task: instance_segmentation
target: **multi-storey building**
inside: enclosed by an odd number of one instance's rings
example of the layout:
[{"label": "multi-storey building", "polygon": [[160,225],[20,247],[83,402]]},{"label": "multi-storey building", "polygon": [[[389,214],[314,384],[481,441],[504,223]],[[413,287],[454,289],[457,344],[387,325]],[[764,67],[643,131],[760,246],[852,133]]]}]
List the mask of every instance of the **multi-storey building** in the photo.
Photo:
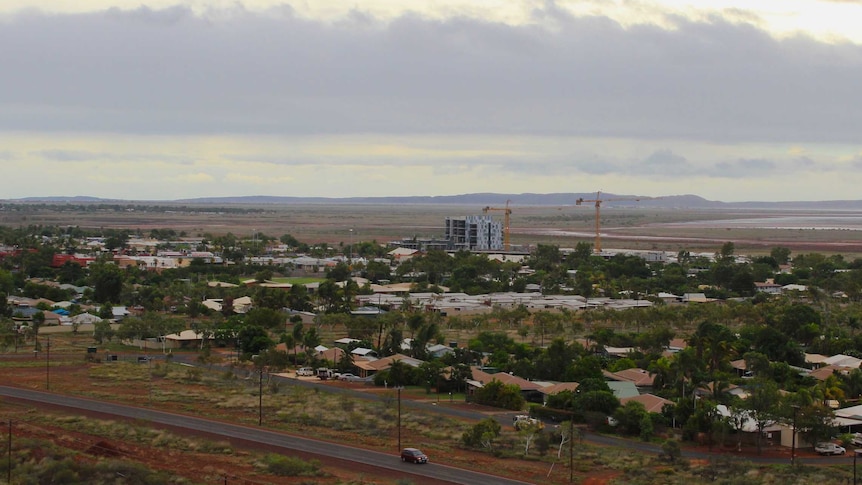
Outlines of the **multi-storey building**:
[{"label": "multi-storey building", "polygon": [[447,217],[445,221],[445,233],[444,237],[449,243],[449,249],[460,250],[494,251],[503,249],[502,223],[493,220],[490,215],[472,215],[474,216]]}]

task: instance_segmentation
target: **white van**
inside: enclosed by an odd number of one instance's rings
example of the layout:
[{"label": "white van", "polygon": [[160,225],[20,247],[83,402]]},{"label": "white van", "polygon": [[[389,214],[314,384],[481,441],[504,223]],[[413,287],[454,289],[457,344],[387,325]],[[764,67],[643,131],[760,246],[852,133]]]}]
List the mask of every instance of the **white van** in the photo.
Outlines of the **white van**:
[{"label": "white van", "polygon": [[302,367],[296,371],[296,375],[299,376],[303,376],[308,377],[313,376],[315,375],[315,371],[313,368],[309,367]]}]

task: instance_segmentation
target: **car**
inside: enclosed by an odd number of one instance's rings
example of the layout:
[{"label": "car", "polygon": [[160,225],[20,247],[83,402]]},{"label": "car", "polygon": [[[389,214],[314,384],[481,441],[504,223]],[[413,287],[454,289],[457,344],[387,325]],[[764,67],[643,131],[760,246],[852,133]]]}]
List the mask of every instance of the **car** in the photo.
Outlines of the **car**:
[{"label": "car", "polygon": [[526,429],[532,427],[539,430],[544,428],[544,424],[539,419],[533,418],[528,415],[516,415],[513,419],[513,425],[515,430]]},{"label": "car", "polygon": [[411,462],[417,464],[428,463],[428,458],[423,452],[418,449],[414,448],[406,448],[402,450],[400,457],[402,462]]},{"label": "car", "polygon": [[862,433],[854,433],[851,439],[851,443],[855,446],[862,446]]},{"label": "car", "polygon": [[315,369],[314,369],[310,367],[302,367],[296,371],[296,375],[299,376],[303,376],[307,377],[314,376],[315,374]]},{"label": "car", "polygon": [[343,373],[338,376],[338,380],[339,379],[343,381],[354,382],[363,382],[367,380],[366,378],[363,378],[355,375],[351,373]]},{"label": "car", "polygon": [[842,455],[846,453],[845,448],[830,442],[824,442],[822,443],[817,443],[815,446],[815,451],[822,455]]}]

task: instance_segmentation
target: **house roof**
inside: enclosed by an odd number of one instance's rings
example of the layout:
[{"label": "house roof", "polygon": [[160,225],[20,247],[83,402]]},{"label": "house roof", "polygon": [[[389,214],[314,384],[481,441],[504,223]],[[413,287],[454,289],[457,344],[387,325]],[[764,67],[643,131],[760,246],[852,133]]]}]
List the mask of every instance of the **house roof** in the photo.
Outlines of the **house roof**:
[{"label": "house roof", "polygon": [[842,354],[837,354],[823,360],[823,364],[831,365],[848,368],[859,368],[862,363],[862,359],[860,359],[850,356]]},{"label": "house roof", "polygon": [[169,334],[164,336],[165,340],[182,341],[193,341],[202,340],[205,334],[201,333],[198,333],[193,330],[184,330],[177,334]]},{"label": "house roof", "polygon": [[805,353],[804,355],[806,363],[813,364],[820,364],[824,362],[828,357],[821,354],[809,353]]},{"label": "house roof", "polygon": [[643,369],[637,368],[631,368],[612,373],[606,374],[609,378],[619,381],[626,381],[631,382],[640,387],[649,386],[653,385],[655,378],[655,374],[652,374]]},{"label": "house roof", "polygon": [[575,382],[562,382],[539,388],[539,391],[547,395],[554,395],[566,391],[576,392],[577,388],[579,387],[579,383]]},{"label": "house roof", "polygon": [[628,397],[632,397],[636,396],[640,394],[637,388],[633,382],[623,381],[610,381],[606,383],[611,390],[618,399],[622,399]]},{"label": "house roof", "polygon": [[362,369],[368,371],[381,371],[390,368],[394,362],[399,361],[411,367],[419,367],[424,361],[401,354],[394,354],[394,355],[382,358],[372,361],[357,361],[353,364]]},{"label": "house roof", "polygon": [[225,288],[236,288],[239,286],[237,285],[232,283],[217,281],[211,281],[207,283],[208,287],[212,287],[216,288],[220,287]]},{"label": "house roof", "polygon": [[539,384],[517,376],[503,372],[495,373],[493,374],[482,371],[479,367],[471,367],[473,380],[478,382],[484,385],[494,380],[497,380],[506,385],[517,385],[522,391],[539,390],[542,388]]},{"label": "house roof", "polygon": [[840,373],[843,370],[847,370],[844,368],[832,365],[827,365],[818,369],[814,370],[807,375],[818,380],[823,381],[827,379],[836,372]]},{"label": "house roof", "polygon": [[665,405],[669,404],[674,406],[673,402],[652,394],[641,394],[641,395],[623,398],[620,399],[620,403],[623,405],[630,401],[634,401],[642,403],[648,413],[660,413]]}]

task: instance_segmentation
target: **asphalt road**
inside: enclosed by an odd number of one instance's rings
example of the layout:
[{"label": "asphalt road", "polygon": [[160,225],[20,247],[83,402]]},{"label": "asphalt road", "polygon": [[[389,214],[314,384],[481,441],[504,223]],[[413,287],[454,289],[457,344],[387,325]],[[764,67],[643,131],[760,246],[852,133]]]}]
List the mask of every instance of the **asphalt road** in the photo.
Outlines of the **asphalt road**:
[{"label": "asphalt road", "polygon": [[64,408],[94,412],[147,421],[171,427],[272,446],[313,454],[334,457],[346,461],[402,472],[407,476],[415,475],[456,484],[475,485],[523,485],[527,482],[456,468],[435,463],[420,465],[401,463],[397,455],[384,453],[284,434],[266,430],[199,418],[124,405],[11,387],[0,386],[0,395],[20,400],[42,403]]}]

